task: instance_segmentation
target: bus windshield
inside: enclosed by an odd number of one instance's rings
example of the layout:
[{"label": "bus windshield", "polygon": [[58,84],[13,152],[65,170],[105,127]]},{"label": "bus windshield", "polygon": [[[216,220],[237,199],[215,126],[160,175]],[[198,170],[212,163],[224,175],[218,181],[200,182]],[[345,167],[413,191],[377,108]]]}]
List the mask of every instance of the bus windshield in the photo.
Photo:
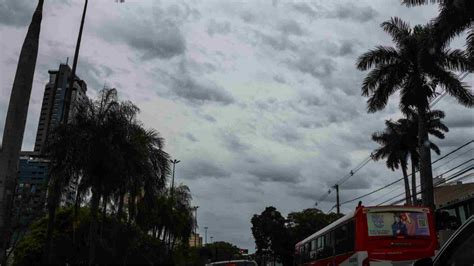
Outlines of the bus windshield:
[{"label": "bus windshield", "polygon": [[429,236],[430,234],[428,222],[427,213],[423,212],[395,211],[385,211],[381,212],[371,212],[367,213],[368,235],[371,236],[390,236],[394,237],[401,236]]}]

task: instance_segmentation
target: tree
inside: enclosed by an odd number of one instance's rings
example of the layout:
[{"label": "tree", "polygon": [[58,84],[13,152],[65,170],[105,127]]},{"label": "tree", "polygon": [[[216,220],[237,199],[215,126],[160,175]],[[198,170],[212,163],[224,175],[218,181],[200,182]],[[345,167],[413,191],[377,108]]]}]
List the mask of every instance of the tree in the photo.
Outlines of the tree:
[{"label": "tree", "polygon": [[468,86],[460,81],[453,71],[467,71],[472,68],[472,62],[468,60],[460,50],[449,50],[443,46],[437,53],[431,53],[426,50],[425,42],[432,33],[432,29],[428,27],[418,26],[412,29],[409,25],[400,19],[395,17],[380,26],[391,36],[396,47],[389,47],[379,46],[361,55],[357,61],[357,68],[364,71],[371,69],[365,78],[362,85],[362,95],[368,97],[367,105],[369,112],[375,112],[384,109],[387,104],[389,97],[400,90],[400,107],[404,113],[410,108],[415,108],[418,115],[418,146],[420,157],[420,170],[423,204],[434,208],[433,188],[432,177],[430,148],[426,122],[426,115],[429,110],[429,101],[436,96],[436,86],[441,86],[449,94],[457,99],[460,104],[469,107],[474,106],[474,97]]},{"label": "tree", "polygon": [[252,226],[251,230],[255,240],[256,246],[256,254],[260,259],[271,258],[275,261],[279,261],[286,265],[291,265],[292,257],[292,250],[291,246],[292,242],[289,237],[288,231],[285,226],[285,218],[273,207],[268,207],[259,215],[255,214],[251,220]]},{"label": "tree", "polygon": [[390,120],[386,120],[386,129],[382,132],[377,132],[372,135],[373,140],[381,145],[373,154],[373,160],[379,160],[385,157],[387,167],[391,169],[392,171],[400,167],[403,173],[404,186],[405,190],[405,200],[408,205],[412,205],[412,200],[407,172],[407,160],[410,149],[409,143],[404,141],[405,133],[398,124]]},{"label": "tree", "polygon": [[342,216],[334,213],[326,214],[320,210],[316,208],[309,208],[299,212],[293,212],[288,214],[287,221],[287,226],[292,230],[292,236],[296,242],[300,241],[305,238],[328,225]]},{"label": "tree", "polygon": [[[412,192],[413,204],[417,204],[416,179],[416,173],[419,164],[418,141],[418,117],[416,111],[411,109],[407,114],[407,118],[403,118],[396,121],[403,135],[403,140],[409,148],[409,153],[411,161],[412,173]],[[444,112],[437,110],[431,110],[427,115],[427,130],[429,134],[441,139],[445,137],[444,133],[448,132],[450,130],[441,121],[445,116]],[[430,147],[435,153],[439,155],[441,151],[437,145],[430,141]]]},{"label": "tree", "polygon": [[27,32],[20,54],[9,103],[5,125],[2,144],[0,151],[0,187],[2,198],[0,201],[0,235],[1,239],[0,246],[0,261],[3,265],[6,260],[6,251],[9,245],[11,230],[10,225],[11,209],[13,201],[19,156],[23,140],[30,97],[37,58],[44,0],[39,0]]},{"label": "tree", "polygon": [[118,205],[116,216],[118,220],[122,220],[125,199],[127,195],[128,219],[129,226],[136,222],[137,212],[136,204],[141,200],[149,202],[162,191],[165,185],[166,177],[169,173],[168,154],[163,151],[163,140],[156,131],[144,129],[142,125],[136,118],[139,109],[130,102],[119,102],[116,89],[104,89],[95,101],[89,100],[79,103],[70,122],[66,124],[62,124],[53,130],[51,139],[47,149],[48,155],[51,159],[52,169],[48,202],[49,216],[46,250],[45,255],[49,257],[50,252],[55,213],[58,206],[62,188],[69,183],[69,178],[76,178],[79,182],[76,205],[76,210],[87,192],[91,192],[90,202],[91,216],[89,239],[89,263],[95,262],[97,236],[102,234],[104,230],[104,224],[99,225],[98,213],[101,208],[102,217],[106,216],[109,205],[114,201],[114,205]]},{"label": "tree", "polygon": [[439,5],[440,12],[437,17],[433,19],[432,24],[434,29],[434,33],[431,37],[433,38],[426,43],[437,51],[442,47],[447,45],[451,39],[468,29],[468,34],[466,40],[466,51],[471,59],[474,57],[474,29],[473,25],[474,17],[474,2],[470,0],[404,0],[403,3],[408,6],[414,6],[437,2]]}]

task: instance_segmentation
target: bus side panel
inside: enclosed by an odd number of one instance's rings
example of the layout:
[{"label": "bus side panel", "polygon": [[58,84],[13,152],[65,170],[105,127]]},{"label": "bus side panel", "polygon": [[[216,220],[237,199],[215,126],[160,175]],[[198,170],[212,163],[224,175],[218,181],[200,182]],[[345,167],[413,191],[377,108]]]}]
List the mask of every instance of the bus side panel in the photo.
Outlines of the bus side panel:
[{"label": "bus side panel", "polygon": [[304,264],[304,266],[321,266],[336,265],[340,265],[349,260],[349,258],[355,253],[348,253],[346,254],[337,256],[310,262]]}]

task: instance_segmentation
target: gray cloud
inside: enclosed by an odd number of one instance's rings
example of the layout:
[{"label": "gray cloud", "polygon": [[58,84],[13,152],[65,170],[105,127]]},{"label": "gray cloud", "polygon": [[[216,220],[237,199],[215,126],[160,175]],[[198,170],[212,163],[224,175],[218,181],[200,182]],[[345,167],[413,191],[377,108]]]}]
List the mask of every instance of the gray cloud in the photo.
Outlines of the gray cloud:
[{"label": "gray cloud", "polygon": [[258,160],[259,162],[251,166],[251,168],[248,173],[258,178],[259,181],[266,182],[296,183],[300,182],[303,179],[301,175],[299,167],[295,165],[288,165],[280,164],[273,160],[266,160],[264,161]]},{"label": "gray cloud", "polygon": [[212,36],[215,34],[226,34],[230,32],[231,31],[231,27],[230,22],[227,21],[223,22],[218,22],[213,19],[211,19],[208,25],[207,31],[210,36]]},{"label": "gray cloud", "polygon": [[242,142],[240,138],[235,134],[231,132],[222,132],[221,135],[224,146],[230,151],[236,153],[243,152],[249,149],[251,147],[250,146]]},{"label": "gray cloud", "polygon": [[298,56],[297,60],[291,60],[287,62],[289,66],[294,68],[302,72],[310,75],[316,78],[330,78],[331,74],[336,68],[336,64],[334,60],[328,57],[320,58],[321,57],[312,51],[301,51]]},{"label": "gray cloud", "polygon": [[289,124],[284,124],[286,125],[281,125],[276,127],[274,131],[273,136],[276,140],[286,142],[294,142],[302,139],[303,135],[293,126]]},{"label": "gray cloud", "polygon": [[185,7],[174,5],[167,8],[166,10],[158,6],[153,7],[154,15],[151,20],[139,15],[130,19],[111,22],[98,29],[100,36],[109,41],[123,42],[140,52],[142,60],[147,60],[156,58],[169,59],[178,55],[185,53],[186,47],[186,42],[183,34],[181,30],[181,24],[190,18],[192,13]]},{"label": "gray cloud", "polygon": [[191,141],[193,142],[197,142],[198,141],[194,135],[188,132],[188,133],[185,134],[185,137]]},{"label": "gray cloud", "polygon": [[291,5],[293,9],[312,18],[316,17],[318,13],[307,3],[303,2],[297,2],[299,3],[294,3]]},{"label": "gray cloud", "polygon": [[222,166],[217,166],[214,162],[201,159],[196,157],[196,158],[185,160],[179,165],[179,168],[176,173],[181,177],[188,180],[193,180],[201,178],[227,178],[232,174],[226,170],[224,170]]},{"label": "gray cloud", "polygon": [[474,117],[471,113],[467,112],[457,116],[451,117],[448,116],[445,123],[448,128],[471,128],[471,130],[474,126]]},{"label": "gray cloud", "polygon": [[329,17],[340,19],[344,19],[342,20],[348,19],[353,20],[359,22],[366,22],[371,20],[375,18],[378,14],[376,10],[369,6],[357,6],[352,3],[348,3],[344,5],[338,5],[334,11]]},{"label": "gray cloud", "polygon": [[285,20],[281,22],[280,22],[278,26],[278,30],[280,30],[283,34],[288,35],[296,35],[298,36],[303,35],[303,30],[298,23],[294,20]]},{"label": "gray cloud", "polygon": [[202,104],[208,102],[216,102],[224,104],[229,104],[234,102],[234,97],[226,91],[212,82],[208,81],[199,81],[189,76],[184,76],[179,79],[175,79],[172,88],[172,93],[192,103],[198,104]]},{"label": "gray cloud", "polygon": [[31,19],[37,3],[36,1],[9,0],[2,0],[0,3],[0,23],[11,26],[20,27],[28,25],[31,21]]}]

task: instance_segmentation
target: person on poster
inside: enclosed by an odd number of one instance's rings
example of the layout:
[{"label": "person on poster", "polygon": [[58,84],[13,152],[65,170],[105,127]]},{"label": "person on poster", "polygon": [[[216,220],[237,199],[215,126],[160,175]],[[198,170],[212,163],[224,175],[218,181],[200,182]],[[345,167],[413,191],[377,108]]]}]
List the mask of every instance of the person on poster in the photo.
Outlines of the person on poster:
[{"label": "person on poster", "polygon": [[403,235],[407,235],[407,228],[405,223],[403,223],[399,215],[395,213],[394,218],[394,222],[392,225],[392,232],[394,236]]}]

